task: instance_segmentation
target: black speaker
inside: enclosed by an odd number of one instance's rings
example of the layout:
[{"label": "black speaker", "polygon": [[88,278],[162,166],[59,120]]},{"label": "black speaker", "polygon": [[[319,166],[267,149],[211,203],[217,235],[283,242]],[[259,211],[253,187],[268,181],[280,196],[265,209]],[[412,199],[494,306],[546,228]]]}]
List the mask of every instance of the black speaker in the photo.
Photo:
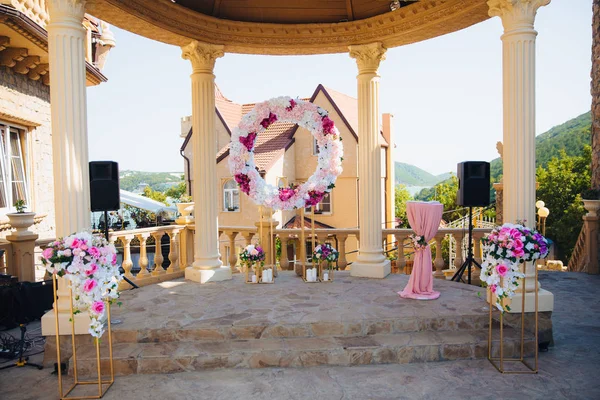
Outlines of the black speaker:
[{"label": "black speaker", "polygon": [[117,162],[107,161],[93,161],[89,163],[90,187],[91,211],[105,211],[118,210],[120,206],[119,179],[118,166]]},{"label": "black speaker", "polygon": [[490,163],[481,161],[466,161],[458,164],[457,169],[458,185],[457,204],[461,206],[473,207],[480,206],[488,206],[490,203]]}]

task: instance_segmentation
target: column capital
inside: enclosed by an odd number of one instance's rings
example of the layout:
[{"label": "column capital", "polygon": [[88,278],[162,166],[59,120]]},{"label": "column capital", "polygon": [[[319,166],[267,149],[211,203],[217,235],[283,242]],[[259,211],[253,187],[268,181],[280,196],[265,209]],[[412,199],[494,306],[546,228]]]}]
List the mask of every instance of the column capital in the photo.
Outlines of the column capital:
[{"label": "column capital", "polygon": [[212,44],[197,41],[193,41],[189,44],[181,47],[182,49],[182,58],[189,60],[192,64],[194,74],[195,73],[213,73],[215,63],[216,59],[224,56],[224,46]]},{"label": "column capital", "polygon": [[50,19],[50,24],[57,21],[63,22],[66,20],[73,20],[80,25],[84,17],[86,0],[48,0],[47,3]]},{"label": "column capital", "polygon": [[505,33],[522,29],[533,30],[533,26],[537,10],[542,6],[548,5],[551,0],[488,0],[487,4],[489,8],[488,14],[492,17],[497,16],[501,18],[504,27]]},{"label": "column capital", "polygon": [[376,74],[381,61],[385,60],[386,49],[381,42],[377,42],[373,43],[360,45],[353,45],[349,46],[349,56],[355,59],[359,70],[359,74]]}]

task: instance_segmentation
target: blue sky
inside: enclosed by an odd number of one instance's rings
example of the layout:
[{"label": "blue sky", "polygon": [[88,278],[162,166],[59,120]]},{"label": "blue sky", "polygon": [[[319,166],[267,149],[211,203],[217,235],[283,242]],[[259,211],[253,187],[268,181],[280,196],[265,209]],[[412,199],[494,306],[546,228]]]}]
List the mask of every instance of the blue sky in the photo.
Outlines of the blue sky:
[{"label": "blue sky", "polygon": [[[415,165],[435,174],[456,170],[456,163],[467,160],[490,160],[497,157],[495,145],[502,137],[501,20],[493,18],[467,29],[427,41],[388,50],[385,61],[380,66],[380,111],[394,114],[395,160]],[[180,117],[191,114],[190,62],[182,59],[180,48],[147,39],[113,27],[118,44],[110,53],[104,72],[110,81],[88,89],[88,116],[90,160],[113,160],[119,162],[120,168],[147,171],[183,171],[183,160],[180,154]],[[550,5],[539,9],[535,25],[537,32],[537,134],[588,111],[591,103],[590,90],[592,0],[553,0]],[[258,102],[282,95],[309,97],[319,83],[352,96],[356,96],[356,63],[346,54],[311,56],[255,56],[228,54],[217,61],[215,69],[216,81],[224,95],[236,102]]]}]

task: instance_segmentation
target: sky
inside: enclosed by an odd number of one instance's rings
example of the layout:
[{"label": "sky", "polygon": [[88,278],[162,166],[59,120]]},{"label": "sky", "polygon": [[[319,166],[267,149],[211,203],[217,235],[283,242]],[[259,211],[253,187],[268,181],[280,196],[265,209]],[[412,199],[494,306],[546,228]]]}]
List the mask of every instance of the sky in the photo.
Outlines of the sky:
[{"label": "sky", "polygon": [[[495,17],[461,31],[410,45],[389,49],[380,67],[380,112],[394,114],[395,160],[415,165],[433,174],[455,171],[457,162],[469,160],[490,160],[497,157],[496,142],[502,140],[502,100],[501,19]],[[88,89],[88,123],[90,160],[113,160],[118,162],[121,170],[130,169],[145,171],[184,171],[184,161],[179,152],[183,140],[180,136],[180,117],[191,114],[190,61],[181,59],[181,48],[154,41],[112,26],[118,45],[111,51],[103,71],[109,82]],[[590,85],[592,0],[553,0],[549,5],[538,10],[535,27],[538,32],[536,64],[536,135],[553,127],[588,111],[591,105]],[[355,60],[344,54],[312,56],[254,56],[229,53],[216,61],[215,73],[217,84],[225,96],[237,103],[261,102],[277,96],[309,97],[319,83],[354,97],[357,92]]]}]

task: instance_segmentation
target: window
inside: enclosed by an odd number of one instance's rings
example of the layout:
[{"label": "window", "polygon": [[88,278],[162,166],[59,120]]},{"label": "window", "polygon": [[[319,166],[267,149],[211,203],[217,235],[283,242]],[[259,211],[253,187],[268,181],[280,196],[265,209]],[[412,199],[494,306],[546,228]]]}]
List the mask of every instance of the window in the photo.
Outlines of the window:
[{"label": "window", "polygon": [[225,182],[223,192],[223,203],[224,211],[230,212],[239,211],[240,201],[239,191],[238,187],[236,183],[233,179],[230,179]]},{"label": "window", "polygon": [[[331,213],[332,206],[331,199],[331,193],[326,193],[321,201],[315,207],[315,214]],[[306,214],[311,213],[311,207],[307,207],[305,211]]]},{"label": "window", "polygon": [[313,156],[317,156],[319,153],[319,148],[317,142],[317,141],[314,137],[313,139]]},{"label": "window", "polygon": [[17,200],[22,200],[29,206],[29,193],[24,158],[24,152],[25,130],[0,122],[0,133],[1,137],[0,144],[0,149],[1,153],[0,160],[0,208],[11,208]]}]

